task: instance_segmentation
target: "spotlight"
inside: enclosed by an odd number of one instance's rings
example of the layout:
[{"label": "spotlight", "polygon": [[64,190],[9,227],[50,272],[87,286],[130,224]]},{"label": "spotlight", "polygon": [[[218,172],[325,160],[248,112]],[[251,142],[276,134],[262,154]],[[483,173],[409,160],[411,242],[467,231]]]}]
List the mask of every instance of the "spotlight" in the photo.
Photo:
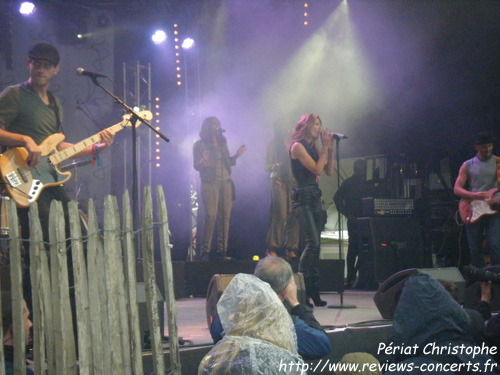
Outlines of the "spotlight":
[{"label": "spotlight", "polygon": [[167,37],[166,33],[162,30],[156,30],[152,37],[152,41],[156,44],[160,44],[164,42],[167,38]]},{"label": "spotlight", "polygon": [[22,2],[20,6],[19,11],[22,15],[27,16],[33,14],[35,10],[35,6],[34,3],[30,2]]},{"label": "spotlight", "polygon": [[185,38],[182,44],[182,48],[185,49],[189,49],[193,47],[195,43],[193,39],[189,38]]}]

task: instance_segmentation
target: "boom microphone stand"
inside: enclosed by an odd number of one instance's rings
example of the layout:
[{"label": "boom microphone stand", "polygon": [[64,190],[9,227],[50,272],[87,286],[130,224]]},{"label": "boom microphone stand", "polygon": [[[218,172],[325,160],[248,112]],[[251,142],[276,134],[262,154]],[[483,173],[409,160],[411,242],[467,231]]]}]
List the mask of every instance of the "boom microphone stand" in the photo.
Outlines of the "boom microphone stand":
[{"label": "boom microphone stand", "polygon": [[[137,121],[142,122],[166,142],[171,141],[158,130],[153,127],[146,119],[142,119],[132,108],[125,103],[117,96],[112,93],[100,84],[97,80],[98,77],[106,77],[100,74],[86,72],[82,70],[77,74],[82,75],[86,75],[90,77],[95,85],[99,87],[109,95],[112,97],[114,102],[121,105],[125,110],[125,112],[131,115],[132,131],[132,180],[132,203],[133,223],[134,229],[138,227],[137,223],[138,219],[138,187],[137,164],[137,153],[136,142],[137,138],[136,131],[136,125]],[[140,259],[140,250],[138,247],[138,256]]]},{"label": "boom microphone stand", "polygon": [[[344,280],[345,264],[342,268],[342,275],[340,291],[340,305],[328,305],[328,308],[349,309],[357,307],[354,305],[343,304]],[[343,227],[341,214],[337,207],[338,215],[339,241],[339,260],[343,261]],[[335,135],[336,143],[336,153],[337,169],[336,167],[337,173],[337,181],[338,189],[340,189],[340,146],[340,141],[341,137]]]}]

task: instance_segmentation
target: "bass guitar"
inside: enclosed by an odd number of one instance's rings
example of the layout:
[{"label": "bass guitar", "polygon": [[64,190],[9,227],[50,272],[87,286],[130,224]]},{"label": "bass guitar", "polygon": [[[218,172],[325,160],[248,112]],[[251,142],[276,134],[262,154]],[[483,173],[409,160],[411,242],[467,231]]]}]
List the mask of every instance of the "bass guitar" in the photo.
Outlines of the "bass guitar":
[{"label": "bass guitar", "polygon": [[[46,138],[39,146],[42,151],[39,163],[35,168],[28,165],[28,151],[23,147],[12,148],[0,155],[0,177],[4,183],[6,191],[15,202],[18,207],[28,207],[31,203],[35,202],[44,188],[52,186],[63,185],[71,176],[71,172],[61,172],[58,167],[60,163],[72,157],[86,148],[101,141],[101,135],[98,133],[67,148],[61,151],[57,151],[57,146],[65,140],[65,135],[61,133],[56,133]],[[126,127],[132,127],[131,115],[128,114],[123,116],[124,120],[106,129],[113,133],[116,133]],[[141,119],[148,121],[152,119],[152,113],[149,111],[141,111],[138,114]],[[139,119],[135,124],[136,127],[142,123]]]},{"label": "bass guitar", "polygon": [[[492,215],[498,213],[498,211],[491,208],[491,207],[486,201],[482,200],[471,200],[462,198],[459,203],[459,212],[462,220],[467,224],[471,224],[477,221],[485,215]],[[487,192],[490,198],[500,190],[496,188],[492,188]]]}]

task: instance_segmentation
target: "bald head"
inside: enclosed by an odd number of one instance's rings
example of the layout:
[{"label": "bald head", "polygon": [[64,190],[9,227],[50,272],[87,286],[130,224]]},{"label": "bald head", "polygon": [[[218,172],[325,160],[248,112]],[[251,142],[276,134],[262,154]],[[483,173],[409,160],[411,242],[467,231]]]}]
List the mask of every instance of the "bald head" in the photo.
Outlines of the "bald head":
[{"label": "bald head", "polygon": [[258,262],[254,272],[254,275],[263,281],[267,282],[278,295],[282,293],[292,280],[293,274],[290,264],[281,258],[273,256],[267,256]]}]

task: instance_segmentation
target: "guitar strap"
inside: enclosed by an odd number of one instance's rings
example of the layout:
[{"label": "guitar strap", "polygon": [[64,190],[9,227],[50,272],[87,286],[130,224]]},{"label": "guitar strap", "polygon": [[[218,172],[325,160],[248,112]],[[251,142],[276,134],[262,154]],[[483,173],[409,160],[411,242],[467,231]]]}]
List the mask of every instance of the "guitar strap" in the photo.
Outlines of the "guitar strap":
[{"label": "guitar strap", "polygon": [[497,164],[496,162],[497,168],[496,167],[497,174],[497,181],[499,185],[500,183],[500,157],[497,157],[496,160]]},{"label": "guitar strap", "polygon": [[53,105],[56,118],[56,122],[58,130],[63,133],[65,133],[63,131],[61,122],[60,117],[59,108],[56,99],[53,94],[49,91],[48,92],[48,96],[49,94],[50,101]]}]

